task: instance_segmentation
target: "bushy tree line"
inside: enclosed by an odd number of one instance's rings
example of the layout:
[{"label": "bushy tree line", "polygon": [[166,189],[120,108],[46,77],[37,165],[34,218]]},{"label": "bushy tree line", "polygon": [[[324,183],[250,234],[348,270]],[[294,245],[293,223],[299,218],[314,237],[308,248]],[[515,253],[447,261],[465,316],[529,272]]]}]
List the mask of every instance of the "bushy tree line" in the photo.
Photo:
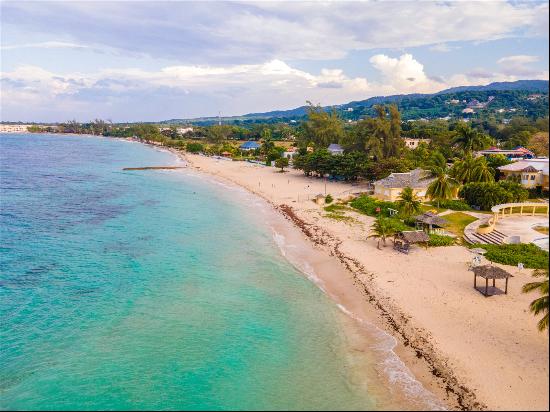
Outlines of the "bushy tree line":
[{"label": "bushy tree line", "polygon": [[505,203],[522,202],[528,199],[529,193],[526,189],[522,188],[520,184],[510,181],[500,181],[498,182],[485,182],[467,183],[460,189],[459,196],[462,198],[471,206],[479,207],[483,210],[490,210],[494,205]]},{"label": "bushy tree line", "polygon": [[333,155],[324,149],[309,153],[301,154],[294,157],[293,162],[294,168],[301,170],[308,176],[314,174],[320,177],[328,176],[338,178],[345,180],[355,180],[366,173],[367,167],[367,158],[364,153],[356,152],[347,153],[342,155]]}]

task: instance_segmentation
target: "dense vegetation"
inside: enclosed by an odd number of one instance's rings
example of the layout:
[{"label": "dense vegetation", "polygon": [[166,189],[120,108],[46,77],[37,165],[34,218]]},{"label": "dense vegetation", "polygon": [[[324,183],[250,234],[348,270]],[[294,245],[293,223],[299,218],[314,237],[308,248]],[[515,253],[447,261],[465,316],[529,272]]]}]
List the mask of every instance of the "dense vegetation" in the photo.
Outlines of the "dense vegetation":
[{"label": "dense vegetation", "polygon": [[532,244],[505,244],[501,245],[476,245],[488,250],[484,257],[493,262],[515,266],[519,263],[523,263],[525,268],[540,269],[544,269],[548,267],[549,253]]},{"label": "dense vegetation", "polygon": [[529,193],[526,189],[522,188],[520,184],[510,181],[501,181],[497,182],[481,182],[469,183],[463,186],[458,195],[463,198],[469,205],[484,210],[490,210],[494,205],[505,203],[522,202],[528,199]]}]

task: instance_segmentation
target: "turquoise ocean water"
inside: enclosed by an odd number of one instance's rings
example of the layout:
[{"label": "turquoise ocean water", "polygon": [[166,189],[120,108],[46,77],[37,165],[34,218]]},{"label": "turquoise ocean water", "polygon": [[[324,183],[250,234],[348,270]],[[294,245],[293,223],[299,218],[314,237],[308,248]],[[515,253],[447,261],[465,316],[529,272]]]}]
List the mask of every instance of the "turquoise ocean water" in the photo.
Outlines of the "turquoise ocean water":
[{"label": "turquoise ocean water", "polygon": [[122,171],[122,167],[175,164],[174,155],[137,144],[118,140],[75,136],[25,135],[0,135],[1,194],[0,233],[1,237],[0,310],[0,409],[8,409],[354,409],[377,409],[388,407],[387,400],[350,379],[351,364],[337,307],[317,288],[283,258],[268,227],[262,223],[254,208],[241,200],[240,195],[196,175],[175,171]]}]

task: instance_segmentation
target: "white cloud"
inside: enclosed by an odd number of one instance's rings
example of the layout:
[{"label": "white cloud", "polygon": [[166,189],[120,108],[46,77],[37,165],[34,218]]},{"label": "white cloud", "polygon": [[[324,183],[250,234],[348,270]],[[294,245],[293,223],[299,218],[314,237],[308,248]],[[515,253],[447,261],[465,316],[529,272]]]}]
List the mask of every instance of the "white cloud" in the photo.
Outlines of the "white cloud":
[{"label": "white cloud", "polygon": [[256,63],[270,60],[312,59],[323,60],[344,58],[350,51],[387,48],[396,49],[427,45],[432,45],[435,50],[444,51],[450,47],[446,43],[460,41],[487,41],[509,37],[547,36],[545,29],[548,25],[548,2],[469,1],[453,2],[423,2],[420,8],[417,2],[351,2],[339,1],[335,2],[169,2],[96,2],[92,3],[82,2],[41,3],[31,2],[2,2],[3,23],[28,32],[73,39],[74,44],[96,44],[130,54],[141,53],[189,62],[243,62]]},{"label": "white cloud", "polygon": [[529,55],[514,55],[512,56],[508,56],[500,59],[496,62],[502,66],[502,72],[509,75],[520,76],[531,76],[537,73],[537,70],[533,69],[529,64],[538,62],[541,59],[537,56]]},{"label": "white cloud", "polygon": [[449,45],[446,43],[438,43],[428,48],[431,51],[443,53],[451,52],[453,50],[457,49],[457,47],[453,47]]},{"label": "white cloud", "polygon": [[30,43],[7,45],[1,45],[0,50],[11,50],[29,48],[40,48],[44,49],[61,48],[89,48],[89,46],[68,42],[57,41],[48,41],[44,42]]},{"label": "white cloud", "polygon": [[383,54],[379,54],[371,57],[370,61],[375,68],[380,71],[383,78],[384,89],[387,93],[420,92],[427,93],[439,90],[444,87],[444,83],[429,78],[424,71],[424,67],[421,63],[414,59],[411,54],[404,54],[398,58],[392,58]]},{"label": "white cloud", "polygon": [[[377,95],[416,93],[429,93],[456,86],[488,84],[493,81],[511,81],[519,79],[518,75],[501,72],[489,72],[482,68],[475,69],[466,74],[458,73],[447,78],[437,78],[426,73],[424,66],[410,54],[393,57],[378,53],[369,60],[382,77],[380,82],[369,81],[364,77],[349,77],[342,69],[323,69],[318,75],[297,69],[283,61],[275,59],[258,64],[216,65],[185,65],[169,66],[156,71],[137,68],[116,68],[100,70],[93,73],[54,73],[35,66],[22,66],[12,71],[1,73],[2,85],[1,103],[6,120],[24,120],[17,113],[33,112],[34,121],[40,113],[47,113],[47,120],[64,120],[68,118],[87,120],[97,117],[112,118],[116,121],[158,120],[177,117],[194,117],[214,115],[220,110],[226,116],[296,107],[308,100],[328,105],[363,99]],[[503,59],[504,64],[532,62],[534,56],[511,56]],[[548,71],[543,71],[530,76],[535,79],[548,79]]]}]

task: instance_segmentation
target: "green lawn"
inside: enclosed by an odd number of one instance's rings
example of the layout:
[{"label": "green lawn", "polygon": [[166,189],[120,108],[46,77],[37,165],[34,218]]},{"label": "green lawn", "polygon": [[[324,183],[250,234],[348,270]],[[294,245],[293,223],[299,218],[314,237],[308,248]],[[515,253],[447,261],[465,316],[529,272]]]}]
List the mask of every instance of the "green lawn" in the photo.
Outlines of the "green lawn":
[{"label": "green lawn", "polygon": [[450,223],[444,229],[462,238],[464,232],[464,228],[469,224],[478,219],[462,212],[454,212],[447,215],[441,217],[445,219]]},{"label": "green lawn", "polygon": [[421,206],[421,208],[422,212],[435,211],[435,213],[439,213],[448,209],[443,208],[438,208],[435,206],[423,203]]}]

